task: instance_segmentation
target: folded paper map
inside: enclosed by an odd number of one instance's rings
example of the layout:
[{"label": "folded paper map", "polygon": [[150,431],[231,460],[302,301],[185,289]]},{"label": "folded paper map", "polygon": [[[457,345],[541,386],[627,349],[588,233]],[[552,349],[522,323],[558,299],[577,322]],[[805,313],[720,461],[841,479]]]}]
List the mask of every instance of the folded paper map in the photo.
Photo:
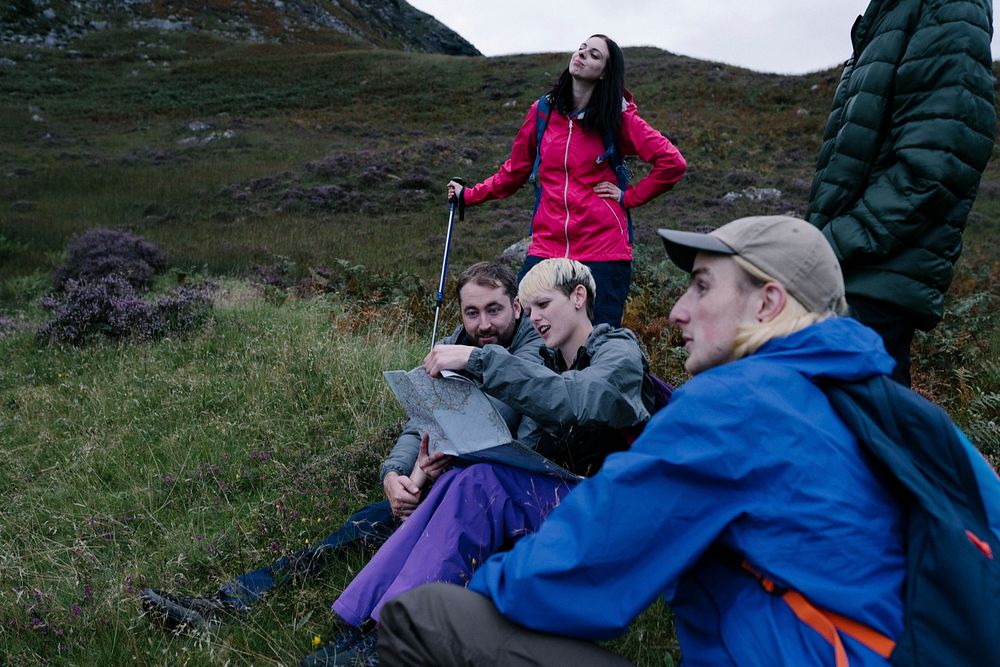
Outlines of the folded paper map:
[{"label": "folded paper map", "polygon": [[507,424],[488,398],[473,381],[459,374],[445,371],[439,379],[429,376],[422,366],[410,371],[385,371],[384,375],[398,401],[419,430],[429,434],[429,448],[432,453],[439,451],[468,461],[495,462],[571,479],[581,479],[530,448],[514,439]]}]

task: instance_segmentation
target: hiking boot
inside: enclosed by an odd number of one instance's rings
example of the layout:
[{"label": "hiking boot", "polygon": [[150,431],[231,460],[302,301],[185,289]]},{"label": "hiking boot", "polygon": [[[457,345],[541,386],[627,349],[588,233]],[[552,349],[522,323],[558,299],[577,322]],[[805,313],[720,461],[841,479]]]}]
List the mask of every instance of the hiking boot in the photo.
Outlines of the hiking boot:
[{"label": "hiking boot", "polygon": [[218,623],[225,617],[236,615],[240,610],[230,601],[218,594],[212,597],[185,597],[147,588],[141,592],[140,597],[143,608],[147,614],[168,629],[174,629],[182,627],[202,628],[212,623]]},{"label": "hiking boot", "polygon": [[360,666],[377,666],[377,632],[370,623],[360,628],[355,626],[347,626],[331,641],[326,644],[317,651],[300,660],[299,667]]}]

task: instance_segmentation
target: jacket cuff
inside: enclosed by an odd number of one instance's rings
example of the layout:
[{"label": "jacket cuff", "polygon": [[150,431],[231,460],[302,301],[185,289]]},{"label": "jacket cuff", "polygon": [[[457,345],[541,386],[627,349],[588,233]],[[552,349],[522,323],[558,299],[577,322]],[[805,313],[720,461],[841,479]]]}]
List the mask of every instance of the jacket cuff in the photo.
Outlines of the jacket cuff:
[{"label": "jacket cuff", "polygon": [[477,348],[471,352],[465,370],[470,373],[479,378],[481,378],[483,374],[485,365],[485,358],[486,350],[482,348]]},{"label": "jacket cuff", "polygon": [[395,472],[401,476],[406,476],[410,473],[401,469],[396,465],[388,464],[384,464],[380,471],[379,481],[384,482],[385,477],[391,472]]},{"label": "jacket cuff", "polygon": [[626,190],[623,190],[620,198],[620,202],[623,208],[627,210],[632,207],[628,204],[628,197],[629,193],[633,191],[635,187],[630,187]]}]

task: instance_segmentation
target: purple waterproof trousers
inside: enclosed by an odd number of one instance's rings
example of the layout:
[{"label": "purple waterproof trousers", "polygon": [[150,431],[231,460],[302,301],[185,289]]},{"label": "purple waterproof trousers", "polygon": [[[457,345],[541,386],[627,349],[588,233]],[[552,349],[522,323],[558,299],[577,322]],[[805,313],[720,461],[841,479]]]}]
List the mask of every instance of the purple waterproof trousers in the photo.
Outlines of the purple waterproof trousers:
[{"label": "purple waterproof trousers", "polygon": [[403,593],[428,582],[467,583],[476,567],[492,554],[508,548],[523,535],[536,531],[543,520],[576,483],[499,464],[481,463],[448,471],[438,479],[428,495],[359,573],[332,605],[333,611],[348,623],[356,626],[371,618],[378,621],[380,610],[385,603]]}]

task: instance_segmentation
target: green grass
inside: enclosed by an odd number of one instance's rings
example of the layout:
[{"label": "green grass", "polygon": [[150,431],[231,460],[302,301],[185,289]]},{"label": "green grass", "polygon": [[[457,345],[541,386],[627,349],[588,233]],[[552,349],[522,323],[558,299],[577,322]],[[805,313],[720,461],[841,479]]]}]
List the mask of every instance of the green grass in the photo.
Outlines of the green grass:
[{"label": "green grass", "polygon": [[[403,421],[380,372],[418,364],[427,341],[446,220],[443,185],[454,174],[483,179],[503,160],[527,109],[566,63],[561,54],[477,59],[344,49],[344,44],[248,46],[197,35],[104,31],[75,44],[75,52],[0,47],[18,65],[0,68],[0,313],[18,319],[21,331],[0,337],[0,550],[0,651],[6,665],[61,664],[290,664],[308,651],[313,636],[329,634],[329,604],[368,557],[351,553],[318,578],[287,588],[257,606],[246,620],[203,635],[174,637],[152,630],[140,615],[136,593],[145,584],[200,592],[328,533],[354,509],[381,496],[376,470]],[[836,80],[834,71],[793,77],[758,74],[645,49],[628,49],[628,79],[644,117],[678,143],[692,167],[676,190],[637,210],[636,279],[625,323],[638,332],[656,372],[675,385],[684,382],[683,349],[665,317],[686,279],[664,262],[654,228],[716,225],[744,214],[804,212],[816,150]],[[189,337],[150,344],[108,344],[79,349],[38,346],[31,331],[45,317],[38,304],[69,236],[94,226],[129,226],[167,251],[174,271],[157,283],[164,290],[181,275],[213,277],[223,283],[209,327]],[[1000,314],[1000,166],[994,161],[984,178],[942,324],[915,341],[915,386],[947,409],[996,466],[1000,461]],[[453,241],[452,267],[491,257],[525,233],[533,197],[529,191],[469,210]],[[640,665],[660,665],[678,654],[669,611],[661,602],[613,646]],[[333,266],[345,292],[302,300],[281,289],[259,290],[246,281],[256,264],[288,265],[295,280],[317,266]],[[289,191],[338,186],[346,198],[325,208],[283,204]],[[721,195],[750,186],[780,188],[785,195],[776,202],[725,204]],[[210,130],[190,130],[192,120],[210,123]]]},{"label": "green grass", "polygon": [[[0,648],[10,664],[33,664],[42,658],[60,664],[120,664],[135,656],[160,664],[216,664],[227,661],[287,665],[308,651],[312,637],[330,635],[330,603],[371,554],[362,551],[341,557],[324,575],[284,589],[254,608],[248,618],[207,633],[175,638],[152,629],[141,615],[137,594],[145,585],[201,592],[323,536],[359,506],[381,497],[376,470],[402,424],[402,415],[381,378],[382,369],[414,367],[422,357],[428,328],[408,308],[359,306],[334,297],[276,302],[233,280],[219,293],[211,326],[195,336],[153,344],[99,345],[82,349],[39,347],[27,332],[0,339],[0,354],[12,361],[0,370],[0,479],[8,501],[0,511]],[[677,652],[669,614],[662,605],[642,616],[632,634],[614,644],[627,654],[650,657],[657,665],[664,647]]]},{"label": "green grass", "polygon": [[[28,331],[0,339],[0,354],[10,362],[0,369],[0,481],[8,500],[0,510],[0,647],[11,664],[31,664],[45,658],[60,664],[124,663],[133,656],[160,664],[216,664],[227,661],[286,665],[307,652],[313,635],[328,636],[331,618],[326,609],[370,554],[352,553],[338,560],[325,574],[283,589],[254,608],[249,617],[207,633],[173,638],[150,628],[138,609],[137,591],[148,585],[190,592],[209,591],[229,579],[328,533],[356,508],[381,496],[376,472],[403,419],[380,376],[383,369],[413,367],[424,354],[430,311],[419,304],[372,306],[334,295],[303,300],[272,291],[270,298],[241,281],[225,281],[209,328],[191,337],[152,344],[108,344],[80,349],[38,347]],[[996,280],[997,262],[960,277],[959,290],[972,290],[950,300],[949,316],[963,327],[960,345],[950,340],[955,330],[945,326],[922,338],[918,347],[918,381],[934,392],[994,462],[1000,461],[1000,437],[985,424],[997,410],[996,318],[983,281]],[[683,276],[655,257],[640,257],[635,292],[626,317],[641,334],[656,371],[676,384],[684,378],[676,338],[661,329],[665,310],[684,284]],[[639,617],[629,634],[611,645],[641,665],[660,665],[678,654],[669,611],[661,602]],[[955,392],[954,377],[967,383]]]},{"label": "green grass", "polygon": [[[213,326],[196,337],[151,345],[99,346],[83,349],[39,348],[27,333],[0,340],[5,365],[0,373],[0,481],[8,499],[0,513],[0,614],[7,626],[0,635],[0,650],[17,664],[41,658],[62,658],[72,665],[101,656],[117,665],[133,655],[186,652],[187,640],[171,642],[149,631],[140,617],[135,593],[144,583],[205,588],[274,557],[269,545],[291,550],[323,535],[359,505],[378,496],[377,469],[403,417],[381,378],[381,370],[415,366],[421,351],[405,313],[394,322],[332,332],[330,322],[355,328],[356,314],[323,300],[268,303],[235,284],[217,306]],[[213,651],[286,662],[306,649],[312,632],[325,632],[330,618],[323,612],[348,571],[290,595],[310,599],[288,610],[286,597],[254,614],[247,628],[237,628],[212,641]],[[31,630],[33,617],[48,630]]]}]

